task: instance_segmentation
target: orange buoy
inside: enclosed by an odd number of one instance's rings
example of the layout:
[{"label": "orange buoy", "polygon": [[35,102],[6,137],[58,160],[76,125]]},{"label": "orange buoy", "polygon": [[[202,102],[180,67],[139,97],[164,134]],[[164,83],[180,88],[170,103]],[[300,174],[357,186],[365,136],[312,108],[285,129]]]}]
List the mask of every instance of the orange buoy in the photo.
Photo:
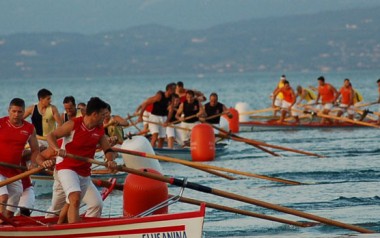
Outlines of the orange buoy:
[{"label": "orange buoy", "polygon": [[[132,217],[137,215],[168,199],[168,188],[166,183],[148,178],[140,176],[133,174],[128,174],[125,180],[123,191],[123,215],[127,217]],[[166,206],[153,212],[153,214],[164,214],[168,213],[168,207]],[[157,174],[161,174],[155,170],[147,168],[149,169],[141,169],[141,170]]]},{"label": "orange buoy", "polygon": [[204,123],[195,126],[192,130],[191,135],[191,139],[190,143],[191,147],[191,156],[193,161],[210,161],[214,160],[215,156],[215,137],[213,128],[209,125]]},{"label": "orange buoy", "polygon": [[232,118],[228,118],[227,114],[222,116],[224,117],[228,120],[229,124],[230,131],[234,133],[238,133],[239,131],[239,112],[234,108],[229,108],[230,113],[232,114]]}]

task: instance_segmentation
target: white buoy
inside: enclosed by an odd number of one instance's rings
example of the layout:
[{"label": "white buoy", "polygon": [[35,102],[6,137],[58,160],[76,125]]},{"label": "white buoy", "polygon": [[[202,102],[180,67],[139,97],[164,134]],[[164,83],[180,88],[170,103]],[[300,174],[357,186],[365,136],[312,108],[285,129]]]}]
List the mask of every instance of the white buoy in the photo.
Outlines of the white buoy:
[{"label": "white buoy", "polygon": [[[124,153],[122,153],[123,160],[127,167],[135,169],[150,168],[155,170],[161,173],[163,173],[161,166],[158,160],[132,155]],[[125,140],[121,146],[122,149],[130,150],[134,151],[143,152],[151,154],[155,154],[155,153],[149,141],[143,136],[134,136],[130,139]]]},{"label": "white buoy", "polygon": [[242,115],[241,113],[250,111],[250,107],[248,103],[244,102],[238,102],[237,104],[236,102],[235,109],[238,111],[239,115],[239,122],[246,122],[250,121],[249,115]]},{"label": "white buoy", "polygon": [[[222,117],[224,116],[220,117],[220,122],[219,124],[221,129],[222,127],[222,129],[227,131],[231,130],[229,128],[229,124],[228,120],[224,117]],[[220,132],[218,130],[214,130],[214,133],[217,134]]]}]

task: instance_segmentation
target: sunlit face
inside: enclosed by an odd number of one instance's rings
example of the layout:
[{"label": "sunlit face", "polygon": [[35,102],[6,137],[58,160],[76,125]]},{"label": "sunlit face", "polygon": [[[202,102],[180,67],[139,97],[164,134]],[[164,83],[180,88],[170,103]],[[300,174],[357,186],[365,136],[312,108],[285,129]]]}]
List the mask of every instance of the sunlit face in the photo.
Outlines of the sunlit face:
[{"label": "sunlit face", "polygon": [[217,104],[218,100],[218,98],[217,97],[213,95],[214,96],[210,96],[209,101],[209,102],[211,106],[215,106]]},{"label": "sunlit face", "polygon": [[102,125],[108,113],[109,115],[110,113],[108,109],[102,109],[97,113],[93,113],[95,114],[94,116],[96,120],[97,124],[98,125]]},{"label": "sunlit face", "polygon": [[9,119],[11,123],[11,124],[16,125],[20,125],[22,121],[24,115],[25,109],[22,107],[17,106],[13,105],[11,106],[10,106],[8,110],[9,115]]},{"label": "sunlit face", "polygon": [[324,84],[325,83],[321,80],[318,80],[318,82],[319,86],[323,86]]},{"label": "sunlit face", "polygon": [[65,112],[66,112],[69,117],[75,117],[76,115],[76,109],[75,105],[71,102],[67,103],[65,103],[63,104]]},{"label": "sunlit face", "polygon": [[188,93],[186,95],[186,99],[188,103],[190,103],[194,102],[194,96]]},{"label": "sunlit face", "polygon": [[351,86],[350,85],[350,81],[349,80],[345,80],[344,82],[344,86],[347,87]]},{"label": "sunlit face", "polygon": [[78,105],[77,109],[81,111],[82,116],[84,116],[86,113],[86,107],[82,105]]},{"label": "sunlit face", "polygon": [[284,89],[288,90],[290,87],[290,85],[288,84],[284,84]]},{"label": "sunlit face", "polygon": [[173,101],[174,106],[178,106],[180,103],[180,98],[174,98]]},{"label": "sunlit face", "polygon": [[107,122],[111,119],[111,112],[107,109],[106,108],[105,114],[104,121]]},{"label": "sunlit face", "polygon": [[51,96],[46,96],[48,97],[42,98],[41,97],[40,102],[42,105],[47,107],[48,106],[51,104],[51,100],[52,100]]}]

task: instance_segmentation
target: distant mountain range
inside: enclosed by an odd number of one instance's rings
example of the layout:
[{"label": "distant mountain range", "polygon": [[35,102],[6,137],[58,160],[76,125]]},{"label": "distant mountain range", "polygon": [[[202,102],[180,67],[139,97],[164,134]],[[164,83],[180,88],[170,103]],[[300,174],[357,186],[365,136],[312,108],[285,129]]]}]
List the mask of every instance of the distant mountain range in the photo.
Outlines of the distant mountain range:
[{"label": "distant mountain range", "polygon": [[326,71],[380,69],[380,7],[376,8],[338,11],[287,17],[253,19],[221,25],[204,30],[183,31],[157,25],[146,25],[127,29],[123,31],[115,31],[92,35],[61,33],[29,33],[0,36],[0,78],[71,77],[117,76],[135,74],[163,74],[194,73],[198,74],[232,72],[280,71]]}]

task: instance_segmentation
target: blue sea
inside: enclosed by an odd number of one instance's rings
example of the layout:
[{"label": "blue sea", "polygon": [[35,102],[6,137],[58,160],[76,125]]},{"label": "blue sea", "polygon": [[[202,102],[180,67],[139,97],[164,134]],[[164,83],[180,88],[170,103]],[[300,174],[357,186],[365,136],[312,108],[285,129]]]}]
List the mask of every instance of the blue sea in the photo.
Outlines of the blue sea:
[{"label": "blue sea", "polygon": [[[357,225],[380,233],[380,153],[379,142],[380,130],[373,128],[359,128],[355,129],[325,129],[278,131],[244,132],[238,134],[243,137],[263,141],[267,143],[324,155],[327,158],[319,158],[278,150],[273,150],[283,156],[275,157],[244,143],[231,141],[227,152],[208,164],[258,174],[298,181],[307,184],[294,186],[233,174],[238,180],[228,180],[174,163],[161,163],[164,172],[168,175],[204,185],[212,188],[237,194],[346,223]],[[2,79],[0,101],[3,105],[0,109],[2,115],[6,115],[9,101],[14,97],[22,97],[28,105],[37,102],[37,91],[43,87],[53,91],[53,103],[63,112],[62,100],[65,96],[72,95],[76,98],[77,102],[86,101],[93,96],[98,96],[111,104],[113,113],[123,116],[131,114],[142,101],[155,94],[157,90],[164,90],[167,83],[183,81],[186,88],[197,89],[208,95],[212,92],[218,92],[220,101],[230,107],[234,107],[239,102],[247,102],[252,110],[266,108],[272,105],[269,96],[278,82],[282,72],[275,73],[254,73],[202,75],[173,75],[82,78]],[[204,237],[337,237],[380,237],[380,234],[366,235],[350,230],[324,225],[302,228],[241,215],[234,214],[208,208],[204,225]],[[342,87],[344,78],[349,78],[356,89],[363,95],[366,102],[376,101],[379,97],[376,80],[380,78],[380,70],[376,71],[346,71],[332,73],[310,72],[287,72],[286,76],[294,88],[299,84],[305,87],[310,85],[317,86],[317,78],[322,75],[337,88]],[[307,221],[309,220],[246,203],[186,189],[183,196],[295,221]],[[122,193],[116,192],[105,201],[104,217],[121,215]],[[196,206],[179,203],[169,208],[172,212],[198,209]],[[47,209],[50,197],[41,197],[36,200],[36,209]],[[173,195],[178,192],[178,188],[170,186],[170,191]],[[369,108],[378,111],[378,104]]]}]

